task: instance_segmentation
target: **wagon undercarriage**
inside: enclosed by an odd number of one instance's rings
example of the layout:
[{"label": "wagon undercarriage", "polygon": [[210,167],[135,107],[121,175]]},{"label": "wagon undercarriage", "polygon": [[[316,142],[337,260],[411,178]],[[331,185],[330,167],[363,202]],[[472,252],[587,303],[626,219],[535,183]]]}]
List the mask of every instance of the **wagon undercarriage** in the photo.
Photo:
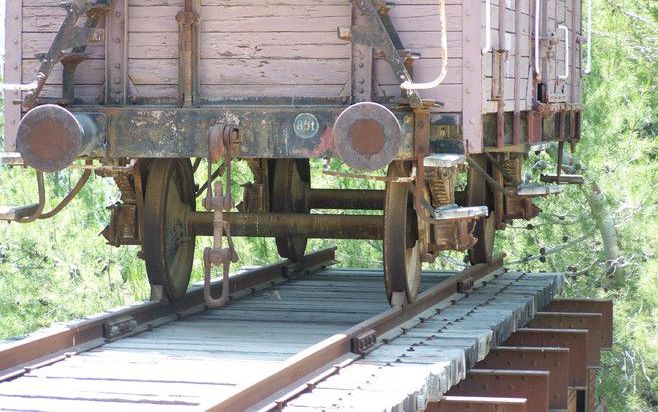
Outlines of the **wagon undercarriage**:
[{"label": "wagon undercarriage", "polygon": [[[21,48],[8,51],[8,73],[7,95],[15,100],[7,109],[6,150],[21,153],[3,157],[7,163],[25,164],[37,170],[40,204],[4,210],[1,217],[25,223],[44,216],[43,173],[62,170],[81,157],[87,159],[87,170],[116,179],[123,200],[112,207],[111,222],[103,234],[111,245],[142,245],[149,279],[155,290],[174,301],[185,295],[194,256],[194,236],[214,236],[214,246],[204,252],[208,304],[221,306],[228,297],[213,298],[208,287],[212,265],[221,266],[228,283],[228,266],[239,258],[230,236],[275,237],[280,256],[296,260],[304,256],[307,238],[384,240],[384,271],[388,300],[395,305],[415,300],[422,262],[433,262],[443,250],[468,250],[472,264],[491,260],[495,232],[514,219],[530,219],[540,212],[531,199],[559,192],[561,183],[579,182],[579,177],[562,175],[561,158],[566,142],[573,146],[580,138],[581,25],[579,0],[537,1],[533,8],[519,0],[502,4],[439,1],[434,5],[391,5],[369,0],[310,2],[294,0],[290,6],[197,0],[149,2],[75,0],[66,7],[65,17],[46,53],[36,56],[36,76],[26,80],[29,64]],[[338,158],[354,171],[348,175],[384,181],[385,191],[313,189],[311,183],[309,160]],[[25,0],[8,4],[8,38],[30,38],[45,24],[32,22],[28,15],[54,9],[48,0]],[[541,179],[552,185],[528,184],[522,177],[521,163],[528,152],[542,150],[554,142],[559,147],[557,173]],[[230,189],[231,164],[234,159],[246,159],[254,176],[237,208]],[[381,210],[375,215],[317,214],[311,210]],[[208,177],[200,189],[193,178],[202,158],[207,160]],[[428,52],[428,59],[404,46],[409,42]],[[498,26],[492,25],[491,10],[498,9]],[[149,80],[168,68],[171,77]],[[465,187],[457,185],[459,174],[467,174]],[[346,175],[330,168],[327,160],[325,174]],[[197,198],[203,196],[204,211],[197,211]],[[491,45],[493,31],[498,32],[498,46]],[[429,19],[434,31],[421,27]],[[423,83],[413,81],[417,78],[435,78]],[[386,175],[373,173],[387,167]]]}]

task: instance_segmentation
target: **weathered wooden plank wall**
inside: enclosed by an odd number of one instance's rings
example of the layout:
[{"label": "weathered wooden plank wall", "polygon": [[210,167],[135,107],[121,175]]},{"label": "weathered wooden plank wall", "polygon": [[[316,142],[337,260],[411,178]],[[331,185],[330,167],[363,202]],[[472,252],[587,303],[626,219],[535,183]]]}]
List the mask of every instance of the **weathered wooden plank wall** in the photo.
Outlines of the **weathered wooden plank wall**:
[{"label": "weathered wooden plank wall", "polygon": [[322,1],[305,0],[265,1],[243,0],[239,1],[201,0],[201,57],[200,70],[201,86],[200,93],[203,99],[255,97],[322,97],[331,98],[348,97],[350,93],[350,45],[337,38],[337,26],[350,26],[351,14],[349,2],[344,0]]},{"label": "weathered wooden plank wall", "polygon": [[183,9],[184,0],[129,0],[128,15],[128,62],[129,68],[130,94],[132,99],[152,100],[176,102],[178,98],[178,27],[175,15]]},{"label": "weathered wooden plank wall", "polygon": [[[554,50],[555,60],[547,65],[548,70],[544,77],[549,83],[549,88],[553,93],[561,91],[564,86],[565,102],[579,103],[581,98],[579,91],[581,87],[580,70],[581,62],[578,39],[582,32],[582,0],[548,0],[546,7],[547,15],[542,20],[547,16],[546,33],[555,33],[557,42]],[[522,27],[520,54],[521,58],[520,71],[522,95],[521,110],[531,110],[535,93],[533,84],[534,56],[534,39],[532,35],[534,28],[534,5],[527,1],[521,1],[521,29]],[[515,44],[515,0],[505,0],[505,43],[501,46],[509,50],[508,58],[505,64],[505,112],[514,110]],[[483,56],[482,62],[484,81],[482,96],[484,112],[497,112],[497,101],[492,97],[493,53]],[[500,48],[499,40],[499,0],[492,0],[491,20],[492,24],[492,46],[494,50]],[[559,80],[557,76],[565,73],[565,62],[566,49],[563,31],[557,29],[560,24],[569,26],[569,54],[570,58],[569,79]],[[573,92],[571,85],[574,81]],[[575,9],[576,19],[573,15]]]}]

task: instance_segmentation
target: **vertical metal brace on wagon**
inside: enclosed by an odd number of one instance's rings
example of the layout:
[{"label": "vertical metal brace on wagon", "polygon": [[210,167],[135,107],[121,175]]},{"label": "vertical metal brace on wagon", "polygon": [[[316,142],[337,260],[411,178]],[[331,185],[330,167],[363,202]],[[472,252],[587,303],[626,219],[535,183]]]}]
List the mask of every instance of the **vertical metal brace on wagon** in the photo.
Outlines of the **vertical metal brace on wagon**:
[{"label": "vertical metal brace on wagon", "polygon": [[199,28],[200,16],[198,11],[200,7],[197,0],[185,0],[184,5],[184,10],[180,11],[176,16],[179,31],[178,52],[179,57],[178,62],[178,102],[180,107],[191,107],[198,99],[198,86],[199,78],[198,74],[199,44]]}]

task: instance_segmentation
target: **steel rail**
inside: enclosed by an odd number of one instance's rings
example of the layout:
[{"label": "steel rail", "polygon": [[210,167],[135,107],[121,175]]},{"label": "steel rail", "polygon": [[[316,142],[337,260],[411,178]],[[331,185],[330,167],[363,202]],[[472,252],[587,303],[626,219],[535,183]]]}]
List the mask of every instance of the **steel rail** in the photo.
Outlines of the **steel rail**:
[{"label": "steel rail", "polygon": [[[129,336],[162,324],[182,318],[206,309],[203,297],[203,287],[198,286],[189,290],[183,299],[174,303],[155,301],[143,303],[76,323],[59,327],[54,327],[42,334],[30,336],[25,339],[0,346],[0,382],[20,376],[38,367],[35,363],[43,366],[54,362],[51,358],[59,359],[58,356],[70,356],[70,352],[83,352],[102,345],[107,342]],[[336,247],[321,250],[305,256],[300,262],[294,263],[288,260],[241,273],[230,277],[230,294],[242,292],[250,293],[262,285],[269,285],[278,279],[285,280],[309,274],[328,266],[334,261]],[[212,290],[215,294],[221,292],[221,281],[213,282]],[[118,327],[119,334],[112,333],[112,326]]]},{"label": "steel rail", "polygon": [[352,352],[352,340],[373,330],[378,336],[407,321],[456,293],[468,291],[472,284],[502,267],[504,255],[500,255],[487,264],[480,264],[472,266],[420,294],[414,302],[403,306],[395,306],[341,333],[332,336],[294,355],[273,371],[253,382],[238,388],[228,397],[202,405],[202,409],[208,411],[240,411],[249,410],[261,402],[292,386],[301,379],[339,360]]}]

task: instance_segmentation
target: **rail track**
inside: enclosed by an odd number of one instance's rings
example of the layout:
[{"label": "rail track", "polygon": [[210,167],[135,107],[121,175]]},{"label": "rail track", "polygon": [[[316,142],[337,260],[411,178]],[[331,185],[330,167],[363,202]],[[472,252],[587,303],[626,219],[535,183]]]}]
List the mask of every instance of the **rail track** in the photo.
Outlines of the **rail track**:
[{"label": "rail track", "polygon": [[[206,309],[202,288],[192,288],[180,303],[150,302],[122,308],[79,322],[53,328],[15,342],[0,345],[0,410],[206,410],[229,411],[258,410],[381,410],[484,411],[595,410],[598,404],[594,395],[596,372],[600,364],[600,349],[611,345],[611,302],[554,299],[561,286],[561,275],[504,272],[501,258],[454,273],[427,273],[423,278],[422,291],[414,303],[396,307],[387,305],[380,271],[327,269],[335,259],[334,248],[312,253],[299,263],[285,262],[232,275],[230,285],[231,303],[222,309]],[[214,294],[220,293],[221,284],[214,284]]]}]

